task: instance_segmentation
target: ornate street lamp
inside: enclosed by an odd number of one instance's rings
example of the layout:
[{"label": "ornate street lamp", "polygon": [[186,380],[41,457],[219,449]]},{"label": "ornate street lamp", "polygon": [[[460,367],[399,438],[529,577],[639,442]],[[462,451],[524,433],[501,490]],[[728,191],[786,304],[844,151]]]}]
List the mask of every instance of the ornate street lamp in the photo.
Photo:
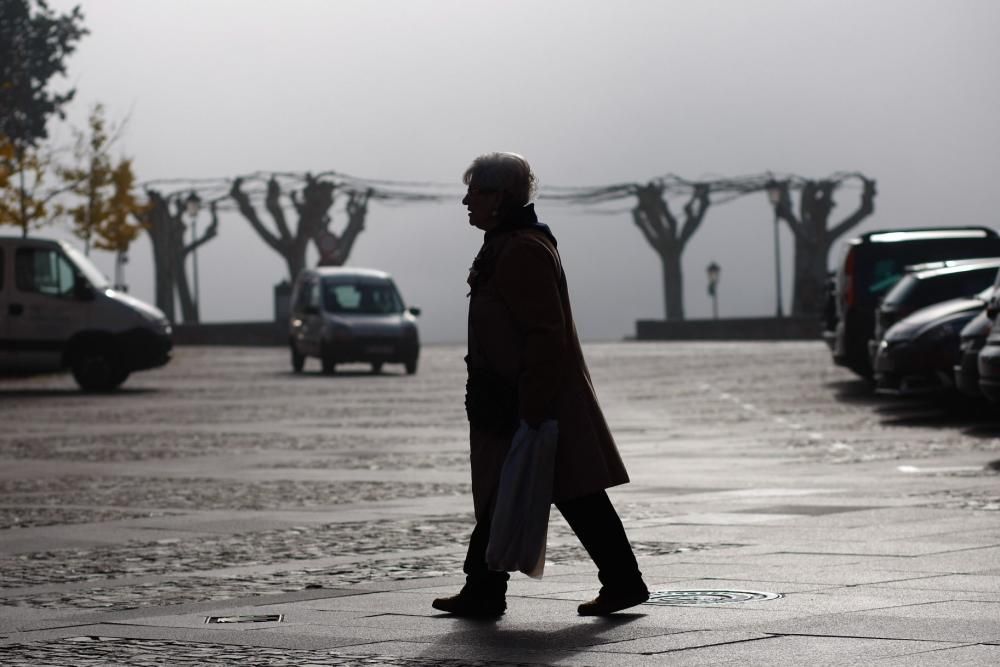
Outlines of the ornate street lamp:
[{"label": "ornate street lamp", "polygon": [[781,270],[780,263],[779,222],[778,210],[782,199],[783,191],[782,185],[771,179],[765,186],[768,198],[774,210],[774,247],[775,269],[776,291],[776,315],[779,319],[783,317]]},{"label": "ornate street lamp", "polygon": [[720,277],[721,267],[713,260],[706,268],[708,280],[708,292],[712,299],[712,303],[713,319],[718,319],[717,296],[717,285]]},{"label": "ornate street lamp", "polygon": [[194,309],[196,317],[196,321],[200,323],[200,296],[198,266],[197,255],[197,243],[198,239],[197,230],[197,220],[201,205],[201,200],[197,193],[192,191],[185,200],[185,205],[186,211],[191,220],[192,236],[192,242],[193,246],[192,251],[193,276],[194,290]]}]

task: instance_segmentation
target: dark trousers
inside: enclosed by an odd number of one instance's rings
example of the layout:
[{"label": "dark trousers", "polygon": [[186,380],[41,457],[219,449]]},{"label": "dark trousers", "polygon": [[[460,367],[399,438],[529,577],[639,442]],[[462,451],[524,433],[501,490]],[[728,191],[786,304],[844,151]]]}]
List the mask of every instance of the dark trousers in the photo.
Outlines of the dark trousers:
[{"label": "dark trousers", "polygon": [[[643,585],[641,573],[621,521],[605,491],[559,503],[555,506],[566,520],[598,568],[598,577],[603,587],[615,589],[629,589]],[[473,531],[463,569],[467,576],[467,585],[485,594],[505,594],[508,573],[489,570],[486,563],[486,553],[490,531],[489,520],[479,520]]]}]

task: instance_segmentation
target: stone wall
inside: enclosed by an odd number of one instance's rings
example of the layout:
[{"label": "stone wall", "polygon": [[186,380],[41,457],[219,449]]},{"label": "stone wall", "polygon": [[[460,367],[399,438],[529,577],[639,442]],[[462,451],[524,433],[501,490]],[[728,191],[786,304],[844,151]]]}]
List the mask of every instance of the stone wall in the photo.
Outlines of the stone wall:
[{"label": "stone wall", "polygon": [[676,321],[656,320],[637,320],[635,340],[808,340],[821,338],[822,326],[818,318],[807,318],[793,317],[779,318],[769,317],[767,318],[742,318],[708,319]]}]

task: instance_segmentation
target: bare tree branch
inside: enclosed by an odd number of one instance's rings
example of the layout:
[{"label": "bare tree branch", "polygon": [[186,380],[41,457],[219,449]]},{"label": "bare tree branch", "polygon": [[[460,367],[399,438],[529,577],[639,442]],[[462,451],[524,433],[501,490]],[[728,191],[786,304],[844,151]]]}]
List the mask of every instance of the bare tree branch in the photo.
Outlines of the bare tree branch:
[{"label": "bare tree branch", "polygon": [[266,207],[276,224],[281,239],[286,243],[291,241],[292,235],[287,224],[283,210],[280,204],[280,187],[276,179],[272,176],[267,185],[267,192],[265,201]]},{"label": "bare tree branch", "polygon": [[239,211],[266,243],[279,253],[283,253],[285,246],[280,239],[275,236],[260,220],[255,209],[251,203],[249,198],[242,190],[242,178],[235,178],[230,189],[230,194],[237,203]]},{"label": "bare tree branch", "polygon": [[852,214],[829,230],[828,235],[833,239],[839,238],[844,233],[858,224],[865,218],[874,212],[874,199],[877,193],[875,180],[860,177],[863,183],[863,189],[859,206]]}]

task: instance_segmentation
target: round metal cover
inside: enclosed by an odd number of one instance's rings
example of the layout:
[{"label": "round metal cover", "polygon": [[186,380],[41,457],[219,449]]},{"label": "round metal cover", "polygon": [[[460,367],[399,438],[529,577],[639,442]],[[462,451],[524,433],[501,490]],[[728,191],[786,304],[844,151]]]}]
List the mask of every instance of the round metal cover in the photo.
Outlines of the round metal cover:
[{"label": "round metal cover", "polygon": [[735,603],[751,601],[763,601],[781,598],[781,594],[765,592],[730,590],[668,590],[664,591],[652,591],[646,604],[663,605],[697,605]]}]

